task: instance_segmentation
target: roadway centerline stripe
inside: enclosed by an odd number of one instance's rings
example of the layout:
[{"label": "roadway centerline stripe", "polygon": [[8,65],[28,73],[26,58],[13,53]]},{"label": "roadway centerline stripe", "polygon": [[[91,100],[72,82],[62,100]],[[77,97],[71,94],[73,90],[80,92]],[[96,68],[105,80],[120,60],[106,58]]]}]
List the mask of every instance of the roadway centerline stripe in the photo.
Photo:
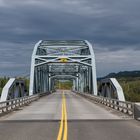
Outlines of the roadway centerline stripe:
[{"label": "roadway centerline stripe", "polygon": [[66,102],[65,95],[64,94],[64,90],[62,96],[62,100],[61,115],[61,121],[59,129],[59,131],[58,135],[57,140],[61,140],[64,139],[62,140],[67,140],[67,130],[68,132],[67,123],[67,117]]},{"label": "roadway centerline stripe", "polygon": [[63,128],[63,124],[64,120],[63,122],[64,118],[64,113],[63,109],[64,111],[63,107],[64,109],[63,104],[63,97],[62,99],[62,103],[61,107],[62,105],[61,110],[61,121],[58,135],[57,140],[61,140],[62,138]]},{"label": "roadway centerline stripe", "polygon": [[66,101],[65,96],[63,91],[63,96],[64,110],[64,131],[63,140],[67,140],[67,130],[68,132],[67,125],[67,114],[66,105]]}]

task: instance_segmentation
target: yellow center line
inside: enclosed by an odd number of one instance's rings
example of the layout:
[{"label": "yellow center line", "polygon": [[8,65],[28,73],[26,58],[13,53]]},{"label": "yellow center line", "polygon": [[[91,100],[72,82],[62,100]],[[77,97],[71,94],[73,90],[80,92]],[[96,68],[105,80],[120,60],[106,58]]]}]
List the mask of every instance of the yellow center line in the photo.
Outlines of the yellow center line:
[{"label": "yellow center line", "polygon": [[66,104],[66,100],[64,95],[64,91],[63,93],[63,97],[64,109],[64,131],[63,140],[67,140],[67,130],[68,132],[67,127],[67,117]]},{"label": "yellow center line", "polygon": [[62,101],[61,116],[61,121],[58,135],[57,140],[62,140],[63,137],[63,140],[67,140],[67,130],[68,132],[67,123],[67,116],[66,105],[66,101],[64,93],[64,92],[63,90]]},{"label": "yellow center line", "polygon": [[58,135],[57,140],[61,140],[62,138],[63,126],[64,114],[63,107],[64,109],[63,104],[63,99],[62,101],[61,114],[61,121]]}]

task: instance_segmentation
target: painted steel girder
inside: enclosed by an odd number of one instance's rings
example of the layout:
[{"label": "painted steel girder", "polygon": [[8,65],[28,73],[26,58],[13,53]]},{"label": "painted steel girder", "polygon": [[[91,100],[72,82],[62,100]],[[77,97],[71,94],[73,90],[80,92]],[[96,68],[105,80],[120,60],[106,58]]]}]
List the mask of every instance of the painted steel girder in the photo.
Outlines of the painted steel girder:
[{"label": "painted steel girder", "polygon": [[[49,78],[51,73],[57,74],[59,72],[60,76],[65,74],[73,76],[76,75],[83,85],[84,84],[88,84],[84,82],[86,81],[90,81],[91,78],[92,82],[88,82],[90,84],[91,89],[93,89],[92,93],[97,96],[97,86],[96,71],[95,58],[93,48],[91,44],[88,41],[84,40],[56,40],[41,40],[35,45],[32,56],[31,66],[30,81],[30,85],[29,94],[32,95],[35,93],[35,88],[39,88],[41,87],[45,91],[44,87],[41,85],[43,85],[47,84],[51,82]],[[89,75],[88,80],[82,80],[88,75]],[[67,60],[64,62],[59,60],[64,59]],[[91,70],[90,72],[89,71],[89,66]],[[89,73],[91,72],[90,76],[88,73]],[[79,85],[76,83],[75,81],[76,85]],[[74,73],[72,74],[69,73]],[[86,73],[84,74],[81,73]]]}]

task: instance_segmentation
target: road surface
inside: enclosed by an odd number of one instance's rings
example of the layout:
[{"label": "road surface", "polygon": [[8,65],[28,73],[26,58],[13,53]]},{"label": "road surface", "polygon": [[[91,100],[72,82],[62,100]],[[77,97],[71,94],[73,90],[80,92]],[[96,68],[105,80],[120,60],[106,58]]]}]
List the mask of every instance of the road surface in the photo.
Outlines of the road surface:
[{"label": "road surface", "polygon": [[[57,140],[61,139],[65,134],[66,136],[65,140],[106,140],[140,140],[140,122],[134,120],[126,117],[126,116],[113,110],[91,102],[84,98],[69,91],[59,91],[52,94],[44,97],[35,102],[32,103],[28,106],[19,109],[11,113],[0,118],[0,140]],[[60,132],[62,127],[62,133]],[[60,133],[60,137],[59,139],[59,135]]]}]

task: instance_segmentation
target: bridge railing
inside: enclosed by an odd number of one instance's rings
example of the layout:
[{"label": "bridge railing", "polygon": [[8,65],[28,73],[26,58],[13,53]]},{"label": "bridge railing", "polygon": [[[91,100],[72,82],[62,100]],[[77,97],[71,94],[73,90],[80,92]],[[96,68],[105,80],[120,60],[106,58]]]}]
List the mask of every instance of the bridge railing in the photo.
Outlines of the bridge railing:
[{"label": "bridge railing", "polygon": [[25,106],[29,104],[34,101],[38,100],[40,97],[50,94],[51,93],[39,93],[41,94],[37,94],[30,96],[26,96],[19,98],[17,98],[1,102],[0,103],[0,116],[1,116],[10,112],[19,108],[23,106]]},{"label": "bridge railing", "polygon": [[129,115],[133,117],[134,115],[134,103],[125,101],[121,101],[114,99],[107,98],[105,97],[92,95],[84,93],[77,93],[80,95],[86,98],[96,102],[99,103],[100,103],[112,108],[124,113]]},{"label": "bridge railing", "polygon": [[4,114],[12,111],[19,108],[20,107],[25,106],[23,105],[27,105],[34,101],[38,99],[40,97],[38,95],[34,95],[32,96],[27,96],[19,98],[14,99],[1,102],[0,103],[0,115],[3,115]]}]

